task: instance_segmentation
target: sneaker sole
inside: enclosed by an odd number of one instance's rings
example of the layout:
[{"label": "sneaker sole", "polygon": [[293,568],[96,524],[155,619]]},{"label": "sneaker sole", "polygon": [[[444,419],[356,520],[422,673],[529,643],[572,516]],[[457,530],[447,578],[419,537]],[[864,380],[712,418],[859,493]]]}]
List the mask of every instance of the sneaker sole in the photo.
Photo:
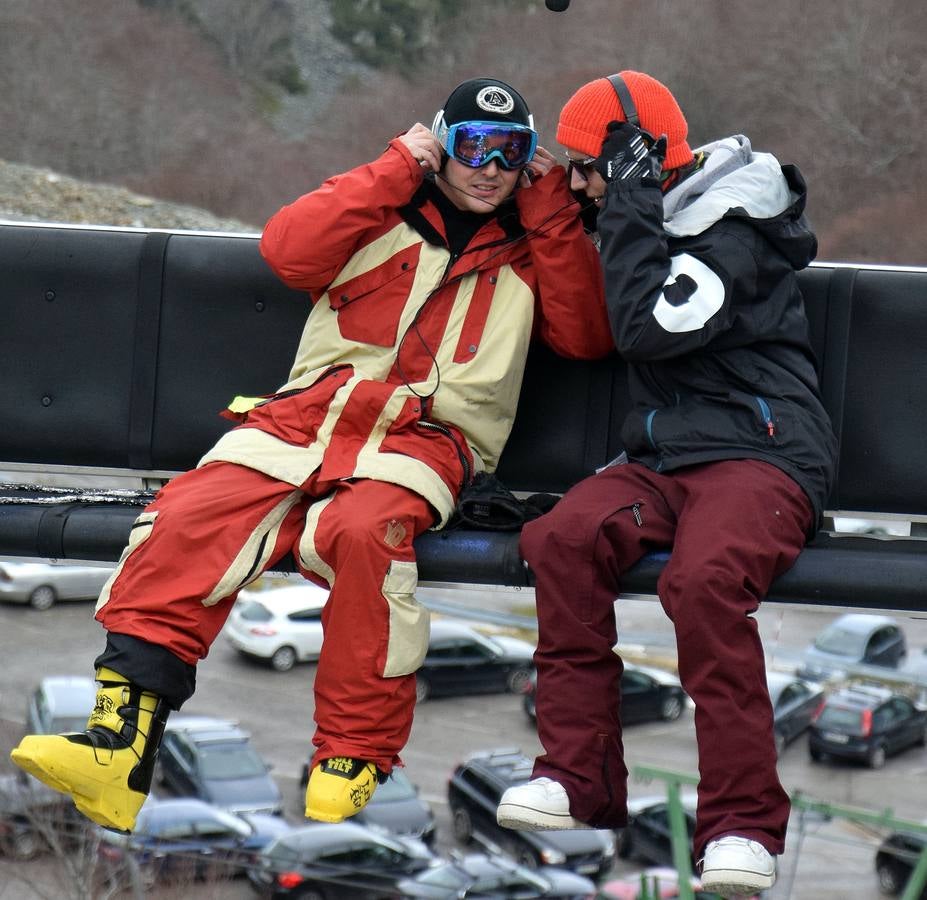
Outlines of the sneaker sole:
[{"label": "sneaker sole", "polygon": [[764,873],[739,870],[732,870],[718,869],[701,875],[702,888],[706,891],[713,892],[727,898],[753,894],[759,891],[771,889],[776,879],[775,874],[771,875]]},{"label": "sneaker sole", "polygon": [[510,803],[499,804],[497,811],[497,823],[501,826],[515,830],[530,831],[561,830],[588,830],[592,827],[578,820],[567,814],[555,814],[545,811]]}]

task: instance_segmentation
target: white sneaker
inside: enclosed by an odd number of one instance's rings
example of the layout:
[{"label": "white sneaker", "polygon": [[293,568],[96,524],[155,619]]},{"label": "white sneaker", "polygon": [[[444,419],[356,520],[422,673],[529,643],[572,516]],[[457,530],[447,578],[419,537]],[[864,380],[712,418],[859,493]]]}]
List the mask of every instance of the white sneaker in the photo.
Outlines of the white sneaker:
[{"label": "white sneaker", "polygon": [[568,829],[587,829],[591,827],[571,817],[569,806],[569,799],[563,786],[547,777],[539,777],[523,784],[508,788],[501,797],[497,811],[497,821],[500,826],[513,829],[530,831]]},{"label": "white sneaker", "polygon": [[704,890],[716,893],[725,898],[754,894],[759,891],[771,888],[776,881],[776,865],[774,857],[758,842],[737,836],[727,836],[708,842],[702,862],[701,881]]}]

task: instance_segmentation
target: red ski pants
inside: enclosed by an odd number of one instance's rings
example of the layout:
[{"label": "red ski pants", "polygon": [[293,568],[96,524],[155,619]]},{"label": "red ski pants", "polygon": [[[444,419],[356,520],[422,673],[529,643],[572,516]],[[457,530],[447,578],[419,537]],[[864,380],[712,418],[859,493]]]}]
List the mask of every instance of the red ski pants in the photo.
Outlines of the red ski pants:
[{"label": "red ski pants", "polygon": [[615,828],[626,824],[627,778],[619,717],[621,661],[612,649],[617,641],[614,607],[623,574],[649,550],[672,548],[672,554],[658,582],[659,599],[675,628],[680,680],[696,706],[695,721],[700,777],[695,849],[700,856],[707,841],[732,832],[759,841],[772,853],[782,853],[790,804],[777,776],[772,711],[766,683],[764,653],[753,615],[772,581],[791,566],[803,546],[812,518],[811,504],[799,486],[781,470],[763,462],[746,460],[710,463],[661,474],[635,464],[613,466],[573,487],[550,513],[524,526],[520,550],[535,573],[539,639],[536,655],[538,733],[545,752],[535,763],[535,776],[549,776],[566,787],[573,816],[594,826]]},{"label": "red ski pants", "polygon": [[101,599],[96,617],[107,630],[165,648],[189,666],[205,656],[225,622],[238,591],[292,549],[305,576],[332,587],[322,618],[325,638],[315,677],[316,760],[342,755],[370,760],[389,773],[411,730],[415,698],[415,673],[427,649],[427,613],[415,601],[416,574],[413,538],[433,524],[434,514],[428,503],[415,493],[394,484],[368,480],[319,483],[314,475],[299,489],[242,466],[217,461],[172,479],[140,516],[117,572]]}]

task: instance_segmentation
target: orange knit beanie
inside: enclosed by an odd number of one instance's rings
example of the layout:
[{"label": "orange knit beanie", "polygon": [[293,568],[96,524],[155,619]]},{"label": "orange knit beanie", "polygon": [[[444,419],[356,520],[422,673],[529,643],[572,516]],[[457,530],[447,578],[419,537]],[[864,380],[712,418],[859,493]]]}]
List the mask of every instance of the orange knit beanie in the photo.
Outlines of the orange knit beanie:
[{"label": "orange knit beanie", "polygon": [[[625,121],[626,117],[614,88],[607,78],[603,77],[588,83],[575,92],[562,109],[556,135],[558,142],[570,149],[582,152],[591,157],[598,156],[607,133],[606,126],[610,121]],[[667,87],[652,77],[643,73],[627,70],[620,73],[631,94],[638,113],[640,127],[656,137],[667,135],[667,151],[663,167],[664,171],[677,168],[692,161],[693,153],[686,140],[688,131],[686,120],[677,102]]]}]

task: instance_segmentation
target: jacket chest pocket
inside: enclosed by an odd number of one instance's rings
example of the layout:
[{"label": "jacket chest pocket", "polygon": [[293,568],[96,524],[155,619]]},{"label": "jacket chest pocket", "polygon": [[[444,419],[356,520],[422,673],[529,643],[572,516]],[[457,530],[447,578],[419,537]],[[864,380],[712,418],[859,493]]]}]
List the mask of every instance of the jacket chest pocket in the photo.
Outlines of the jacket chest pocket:
[{"label": "jacket chest pocket", "polygon": [[336,313],[340,333],[346,340],[386,347],[395,345],[400,320],[413,285],[421,245],[415,244],[401,251],[373,269],[332,286],[328,292],[329,305]]}]

